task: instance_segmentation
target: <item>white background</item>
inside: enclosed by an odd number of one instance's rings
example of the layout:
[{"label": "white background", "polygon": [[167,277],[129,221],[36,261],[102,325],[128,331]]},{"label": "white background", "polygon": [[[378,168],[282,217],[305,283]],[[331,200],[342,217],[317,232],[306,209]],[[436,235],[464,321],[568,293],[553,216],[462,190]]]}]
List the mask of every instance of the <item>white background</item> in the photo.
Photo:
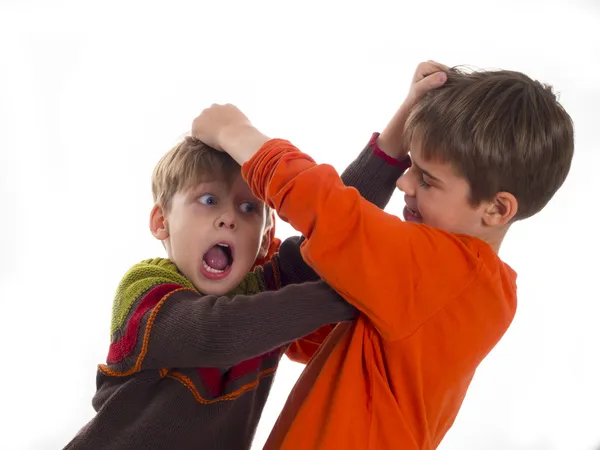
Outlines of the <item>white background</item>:
[{"label": "white background", "polygon": [[[598,231],[600,151],[600,5],[597,0],[561,1],[345,1],[257,1],[121,2],[0,0],[0,235],[3,244],[0,262],[0,406],[2,413],[0,449],[59,449],[94,415],[90,402],[95,389],[95,366],[106,356],[112,295],[122,274],[132,264],[144,258],[163,255],[162,248],[150,235],[147,224],[151,206],[150,175],[155,163],[189,127],[194,116],[212,102],[235,102],[268,134],[289,139],[320,162],[332,163],[340,172],[362,148],[373,131],[380,130],[405,95],[415,65],[422,60],[518,70],[554,85],[576,125],[576,153],[570,177],[548,208],[533,219],[514,227],[500,254],[519,272],[520,307],[510,331],[480,367],[457,421],[440,448],[444,450],[568,450],[591,449],[600,444],[600,342],[598,281],[600,274]],[[302,367],[283,361],[254,442],[259,450]],[[402,199],[398,194],[387,210],[399,212]],[[280,224],[279,237],[287,237],[293,230]]]}]

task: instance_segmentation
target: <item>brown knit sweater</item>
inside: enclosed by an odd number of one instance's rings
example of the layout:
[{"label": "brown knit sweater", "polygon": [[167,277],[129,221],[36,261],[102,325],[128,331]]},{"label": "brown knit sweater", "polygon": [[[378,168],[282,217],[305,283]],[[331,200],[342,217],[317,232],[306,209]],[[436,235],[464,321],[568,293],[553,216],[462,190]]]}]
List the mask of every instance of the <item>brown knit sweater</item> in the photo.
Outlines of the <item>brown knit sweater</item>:
[{"label": "brown knit sweater", "polygon": [[[301,238],[290,238],[283,243],[278,254],[269,263],[249,274],[231,296],[201,295],[168,259],[147,260],[135,265],[124,277],[118,288],[113,309],[112,336],[106,364],[98,366],[97,391],[92,403],[97,414],[65,448],[90,450],[163,449],[243,450],[249,448],[281,357],[289,343],[316,330],[324,325],[353,319],[358,313],[322,281],[303,261],[299,249]],[[357,188],[364,197],[381,207],[386,205],[393,191],[395,182],[407,165],[394,163],[374,148],[375,136],[342,176],[344,182]]]}]

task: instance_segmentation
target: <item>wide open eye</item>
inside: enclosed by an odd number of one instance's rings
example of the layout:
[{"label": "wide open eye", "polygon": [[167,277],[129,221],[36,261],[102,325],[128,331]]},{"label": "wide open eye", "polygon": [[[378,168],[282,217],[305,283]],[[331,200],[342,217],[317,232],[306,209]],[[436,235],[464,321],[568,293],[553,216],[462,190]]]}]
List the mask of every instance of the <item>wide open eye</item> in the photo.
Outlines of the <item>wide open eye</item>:
[{"label": "wide open eye", "polygon": [[245,213],[250,213],[255,211],[256,210],[256,206],[254,203],[250,202],[245,202],[239,205],[240,210]]},{"label": "wide open eye", "polygon": [[214,195],[210,194],[205,194],[200,197],[199,196],[198,202],[204,205],[215,205],[218,203],[216,198]]}]

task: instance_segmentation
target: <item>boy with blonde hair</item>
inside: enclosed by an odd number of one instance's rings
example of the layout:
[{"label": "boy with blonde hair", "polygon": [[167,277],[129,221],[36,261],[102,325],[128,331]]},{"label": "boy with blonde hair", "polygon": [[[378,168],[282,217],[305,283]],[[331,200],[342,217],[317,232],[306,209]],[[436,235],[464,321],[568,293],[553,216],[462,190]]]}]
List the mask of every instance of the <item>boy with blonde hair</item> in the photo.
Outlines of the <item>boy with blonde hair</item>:
[{"label": "boy with blonde hair", "polygon": [[384,449],[423,450],[436,448],[454,421],[478,365],[504,335],[516,312],[516,273],[498,257],[499,248],[512,223],[540,212],[567,178],[574,150],[572,121],[550,88],[518,72],[486,71],[469,73],[430,62],[421,64],[416,74],[448,78],[441,88],[430,91],[413,107],[409,117],[397,113],[379,138],[381,149],[401,155],[411,152],[412,168],[396,183],[405,196],[404,221],[369,204],[352,189],[345,186],[331,166],[317,164],[286,140],[271,139],[258,131],[234,105],[213,105],[194,120],[193,135],[234,156],[253,192],[306,237],[301,251],[308,264],[362,314],[356,322],[339,324],[308,365],[291,394],[265,448],[270,449]]}]

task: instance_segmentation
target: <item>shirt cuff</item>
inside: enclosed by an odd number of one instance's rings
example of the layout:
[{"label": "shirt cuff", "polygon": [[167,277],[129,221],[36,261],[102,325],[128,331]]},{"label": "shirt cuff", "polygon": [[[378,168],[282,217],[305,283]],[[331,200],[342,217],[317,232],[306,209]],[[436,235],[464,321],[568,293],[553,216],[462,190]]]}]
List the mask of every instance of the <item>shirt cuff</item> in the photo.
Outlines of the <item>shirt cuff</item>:
[{"label": "shirt cuff", "polygon": [[368,145],[370,146],[372,150],[374,155],[384,160],[388,164],[400,168],[403,172],[410,168],[412,164],[410,157],[411,156],[407,156],[401,160],[392,157],[379,148],[377,144],[377,139],[381,133],[378,132],[374,132]]}]

